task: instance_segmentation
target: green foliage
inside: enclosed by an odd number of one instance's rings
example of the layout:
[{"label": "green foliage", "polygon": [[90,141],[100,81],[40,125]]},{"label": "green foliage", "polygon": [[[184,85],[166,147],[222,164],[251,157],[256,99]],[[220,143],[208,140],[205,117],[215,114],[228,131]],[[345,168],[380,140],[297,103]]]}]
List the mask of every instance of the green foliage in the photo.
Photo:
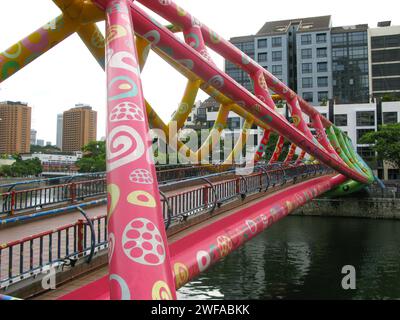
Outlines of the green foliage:
[{"label": "green foliage", "polygon": [[396,123],[398,124],[393,124],[381,126],[379,131],[375,132],[371,132],[366,134],[362,137],[360,142],[364,144],[375,144],[373,148],[378,154],[378,158],[388,162],[397,168],[400,168],[400,123]]},{"label": "green foliage", "polygon": [[400,101],[400,95],[392,94],[388,93],[388,94],[383,95],[381,99],[383,103],[384,102],[399,101]]},{"label": "green foliage", "polygon": [[104,141],[93,141],[88,144],[81,149],[84,153],[83,158],[76,163],[79,168],[79,172],[82,173],[103,172],[106,171],[106,149]]},{"label": "green foliage", "polygon": [[37,176],[42,173],[43,169],[40,160],[36,158],[27,160],[24,161],[19,158],[17,158],[15,163],[10,166],[5,165],[0,168],[0,175],[3,176],[14,177]]},{"label": "green foliage", "polygon": [[31,153],[35,153],[50,154],[58,153],[61,151],[58,147],[54,146],[47,146],[31,145],[30,150],[31,148]]}]

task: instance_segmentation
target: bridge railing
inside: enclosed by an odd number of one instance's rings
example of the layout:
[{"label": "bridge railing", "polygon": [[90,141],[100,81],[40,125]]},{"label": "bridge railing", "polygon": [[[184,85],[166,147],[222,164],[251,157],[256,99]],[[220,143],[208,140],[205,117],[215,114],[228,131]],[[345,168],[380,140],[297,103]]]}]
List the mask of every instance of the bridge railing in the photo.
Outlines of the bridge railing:
[{"label": "bridge railing", "polygon": [[289,165],[276,169],[268,170],[262,167],[256,168],[256,172],[250,175],[242,176],[238,175],[220,182],[215,182],[205,179],[204,185],[191,190],[167,196],[167,199],[162,199],[164,219],[167,227],[174,223],[187,220],[189,217],[207,212],[212,212],[217,208],[226,203],[239,198],[245,199],[248,196],[262,191],[266,192],[270,189],[290,183],[296,183],[299,179],[312,177],[318,175],[327,174],[333,172],[331,168],[318,164],[297,166]]},{"label": "bridge railing", "polygon": [[87,198],[99,196],[105,194],[107,189],[105,178],[62,184],[30,189],[7,192],[0,195],[1,209],[0,214],[6,214],[10,215],[28,210],[36,209],[40,209],[44,206],[66,203],[73,203]]},{"label": "bridge railing", "polygon": [[[91,229],[86,221],[80,220],[75,223],[64,226],[57,229],[42,233],[16,241],[0,245],[0,288],[4,288],[14,283],[48,271],[50,266],[55,267],[74,265],[79,258],[88,254],[91,249]],[[107,247],[107,229],[106,216],[90,218],[93,225],[95,241],[95,250],[101,249]]]},{"label": "bridge railing", "polygon": [[[212,182],[206,178],[197,178],[205,184],[184,192],[170,195],[161,198],[166,228],[181,223],[191,217],[202,214],[211,214],[218,208],[235,200],[241,200],[253,194],[270,190],[274,188],[292,183],[296,183],[299,179],[332,173],[332,169],[322,165],[306,165],[298,166],[289,165],[282,167],[274,166],[275,169],[266,169],[266,167],[258,167],[256,172],[247,176],[236,176],[220,182]],[[77,259],[88,254],[92,248],[91,243],[92,231],[87,222],[80,220],[78,222],[56,229],[16,241],[0,245],[0,288],[6,287],[14,283],[47,271],[50,266],[59,267],[73,265]],[[107,229],[106,216],[91,218],[95,240],[93,249],[98,250],[107,247]],[[83,191],[94,193],[105,188],[100,178],[98,187],[87,187],[84,182],[78,189]]]}]

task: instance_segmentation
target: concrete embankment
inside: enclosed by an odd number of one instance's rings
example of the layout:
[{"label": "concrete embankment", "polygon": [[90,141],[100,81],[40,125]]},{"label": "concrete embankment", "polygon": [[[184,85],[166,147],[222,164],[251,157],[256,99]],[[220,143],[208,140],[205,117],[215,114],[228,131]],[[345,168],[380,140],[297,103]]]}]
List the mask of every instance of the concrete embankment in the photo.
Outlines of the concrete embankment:
[{"label": "concrete embankment", "polygon": [[292,215],[303,216],[312,216],[335,217],[367,218],[374,219],[391,219],[400,220],[400,199],[392,198],[394,199],[386,198],[344,198],[342,199],[316,199],[295,211]]}]

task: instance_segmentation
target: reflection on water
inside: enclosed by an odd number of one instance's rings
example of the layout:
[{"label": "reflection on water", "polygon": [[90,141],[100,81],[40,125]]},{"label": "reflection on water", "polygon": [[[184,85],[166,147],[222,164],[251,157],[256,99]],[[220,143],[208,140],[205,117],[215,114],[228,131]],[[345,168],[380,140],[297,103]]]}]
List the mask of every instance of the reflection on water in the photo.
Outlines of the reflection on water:
[{"label": "reflection on water", "polygon": [[[390,221],[334,218],[288,217],[272,227],[223,260],[190,284],[179,290],[179,298],[184,299],[318,299],[400,299],[400,221]],[[353,265],[357,272],[357,291],[344,291],[341,286],[342,276],[341,271],[344,265]]]}]

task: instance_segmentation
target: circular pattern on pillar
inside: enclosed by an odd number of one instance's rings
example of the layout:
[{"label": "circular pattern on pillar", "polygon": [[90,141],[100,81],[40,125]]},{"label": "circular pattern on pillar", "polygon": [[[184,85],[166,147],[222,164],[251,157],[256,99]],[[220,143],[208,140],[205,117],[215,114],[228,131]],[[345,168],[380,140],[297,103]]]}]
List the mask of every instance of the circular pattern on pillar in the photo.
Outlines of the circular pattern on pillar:
[{"label": "circular pattern on pillar", "polygon": [[139,121],[143,122],[145,120],[144,115],[142,109],[135,104],[130,102],[122,102],[112,109],[109,118],[111,122],[130,121]]},{"label": "circular pattern on pillar", "polygon": [[208,84],[212,86],[213,88],[218,89],[222,88],[224,85],[224,81],[223,77],[219,75],[215,75],[209,80]]},{"label": "circular pattern on pillar", "polygon": [[150,185],[154,183],[154,180],[152,175],[148,170],[144,169],[136,169],[130,174],[129,179],[132,183]]},{"label": "circular pattern on pillar", "polygon": [[148,32],[144,35],[144,38],[154,45],[157,45],[160,41],[161,37],[159,32],[156,30],[152,30]]},{"label": "circular pattern on pillar", "polygon": [[189,276],[190,276],[188,267],[182,263],[177,262],[177,263],[174,264],[174,270],[176,287],[179,288],[186,284],[189,280]]},{"label": "circular pattern on pillar", "polygon": [[110,218],[114,212],[115,209],[119,201],[120,195],[120,190],[117,184],[109,184],[107,187],[107,191],[110,198],[109,199],[109,206],[108,219],[110,219]]},{"label": "circular pattern on pillar", "polygon": [[108,236],[108,259],[110,265],[113,256],[115,249],[115,235],[112,233],[111,232]]},{"label": "circular pattern on pillar", "polygon": [[255,234],[257,231],[257,224],[252,220],[246,220],[246,224],[249,229],[251,233],[251,234]]},{"label": "circular pattern on pillar", "polygon": [[123,233],[122,242],[123,251],[128,258],[133,261],[142,265],[155,266],[161,265],[165,260],[166,254],[160,231],[157,228],[150,220],[143,218],[138,218],[131,221],[126,227]]},{"label": "circular pattern on pillar", "polygon": [[22,51],[22,47],[20,42],[18,42],[18,43],[12,46],[9,50],[2,52],[2,55],[10,59],[15,59],[19,57]]},{"label": "circular pattern on pillar", "polygon": [[109,284],[112,286],[114,286],[114,281],[118,284],[121,294],[119,300],[131,300],[131,296],[129,288],[125,280],[120,276],[116,274],[111,274],[113,275],[110,275],[109,279],[111,283]]},{"label": "circular pattern on pillar", "polygon": [[173,0],[159,0],[158,2],[162,5],[167,6],[171,5],[172,1]]},{"label": "circular pattern on pillar", "polygon": [[195,49],[198,49],[200,45],[200,41],[199,36],[195,33],[189,33],[185,35],[185,37],[186,43],[190,46]]},{"label": "circular pattern on pillar", "polygon": [[135,191],[131,193],[130,193],[127,198],[128,203],[139,206],[143,207],[154,208],[156,207],[156,202],[153,196],[149,193],[145,191]]},{"label": "circular pattern on pillar", "polygon": [[219,236],[217,239],[217,243],[221,258],[226,256],[232,251],[232,247],[233,247],[232,241],[229,237],[225,236]]},{"label": "circular pattern on pillar", "polygon": [[155,300],[173,300],[173,295],[172,297],[171,291],[168,285],[163,281],[159,281],[155,283],[152,290],[152,299]]},{"label": "circular pattern on pillar", "polygon": [[197,252],[196,258],[197,260],[199,271],[202,272],[208,269],[211,263],[211,258],[208,252],[202,250],[202,251]]}]

